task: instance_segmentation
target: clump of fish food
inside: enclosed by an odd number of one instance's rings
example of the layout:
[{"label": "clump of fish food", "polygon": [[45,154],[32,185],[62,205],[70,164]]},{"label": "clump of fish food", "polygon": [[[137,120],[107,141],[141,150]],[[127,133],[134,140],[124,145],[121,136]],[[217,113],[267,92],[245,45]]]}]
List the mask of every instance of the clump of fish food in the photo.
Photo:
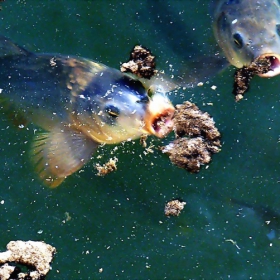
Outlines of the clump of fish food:
[{"label": "clump of fish food", "polygon": [[271,69],[271,59],[268,57],[261,57],[263,58],[259,58],[252,62],[249,66],[245,66],[235,71],[234,80],[233,94],[235,95],[235,99],[237,102],[244,98],[244,93],[248,91],[250,82],[252,78],[256,75],[264,74],[270,71]]},{"label": "clump of fish food", "polygon": [[[45,279],[47,274],[51,268],[51,264],[53,257],[56,252],[56,248],[52,246],[41,241],[24,241],[19,240],[15,241],[10,241],[7,245],[7,251],[0,253],[0,280],[11,279],[19,279],[40,280]],[[21,267],[22,269],[24,265],[26,268],[27,272],[21,272]]]},{"label": "clump of fish food", "polygon": [[200,171],[201,165],[208,164],[211,160],[212,154],[220,152],[221,146],[221,141],[220,143],[221,134],[215,126],[215,123],[213,119],[207,112],[203,112],[194,104],[186,100],[183,104],[177,105],[173,119],[174,124],[175,140],[167,145],[161,148],[162,152],[167,154],[173,164],[192,173],[196,173]]},{"label": "clump of fish food", "polygon": [[166,216],[179,216],[181,212],[186,204],[186,202],[176,199],[169,201],[165,206],[165,207],[164,211]]},{"label": "clump of fish food", "polygon": [[127,62],[122,64],[121,67],[121,71],[124,72],[129,72],[141,78],[149,79],[157,73],[155,61],[155,58],[149,50],[141,46],[138,45],[134,47],[134,48],[130,54],[130,60]]}]

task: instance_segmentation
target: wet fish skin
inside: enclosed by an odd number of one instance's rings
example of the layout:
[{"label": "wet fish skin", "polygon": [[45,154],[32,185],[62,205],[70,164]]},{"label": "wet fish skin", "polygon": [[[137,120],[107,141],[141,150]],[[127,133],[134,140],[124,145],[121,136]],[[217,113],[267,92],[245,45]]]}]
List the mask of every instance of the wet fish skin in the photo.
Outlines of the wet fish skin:
[{"label": "wet fish skin", "polygon": [[266,57],[270,58],[272,65],[272,70],[264,74],[258,76],[267,77],[271,77],[280,74],[280,7],[277,0],[217,0],[212,3],[213,25],[214,33],[218,43],[230,63],[238,68],[242,68],[244,66],[248,66],[257,59]]},{"label": "wet fish skin", "polygon": [[[31,122],[47,131],[37,134],[32,149],[32,158],[41,179],[49,186],[56,187],[67,177],[79,169],[89,160],[100,144],[114,144],[123,141],[140,137],[143,133],[152,134],[158,137],[163,137],[172,130],[172,117],[174,108],[165,94],[155,93],[151,99],[148,95],[148,90],[139,80],[107,66],[87,59],[55,54],[34,54],[20,47],[1,35],[0,40],[0,104],[4,111],[8,112],[9,116],[14,115],[23,123]],[[164,123],[162,127],[157,126],[157,122]]]}]

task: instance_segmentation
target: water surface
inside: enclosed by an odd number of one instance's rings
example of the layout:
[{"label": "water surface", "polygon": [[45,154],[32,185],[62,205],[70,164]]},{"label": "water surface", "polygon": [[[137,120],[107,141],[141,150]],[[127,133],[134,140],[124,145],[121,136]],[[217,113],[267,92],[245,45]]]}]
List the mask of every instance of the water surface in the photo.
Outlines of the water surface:
[{"label": "water surface", "polygon": [[[279,77],[268,79],[255,78],[245,99],[236,104],[231,93],[234,69],[229,68],[199,88],[182,90],[170,97],[175,104],[190,100],[212,115],[222,135],[223,148],[219,154],[215,155],[208,169],[203,168],[199,174],[195,175],[174,167],[166,156],[157,151],[146,156],[138,141],[121,145],[115,150],[108,146],[99,150],[103,162],[116,155],[119,159],[117,171],[103,178],[97,177],[94,167],[96,157],[80,172],[70,177],[57,189],[51,190],[43,186],[34,173],[28,154],[35,126],[17,130],[5,116],[1,113],[1,154],[0,179],[2,187],[0,198],[5,203],[0,205],[1,251],[10,240],[42,240],[56,247],[57,251],[48,279],[142,279],[277,279],[279,272],[280,253],[279,234],[280,220],[279,189],[280,175],[279,122]],[[211,28],[207,1],[85,1],[14,1],[2,2],[1,21],[1,33],[34,52],[52,52],[84,56],[99,61],[116,68],[128,58],[128,54],[135,44],[141,44],[151,49],[156,56],[158,68],[167,71],[181,69],[187,59],[212,55],[216,50]],[[178,196],[188,203],[179,218],[165,218],[163,209],[166,202]],[[157,146],[172,140],[172,135],[162,141],[150,139]],[[66,221],[67,212],[72,219]],[[212,85],[218,86],[216,90],[211,89]]]}]

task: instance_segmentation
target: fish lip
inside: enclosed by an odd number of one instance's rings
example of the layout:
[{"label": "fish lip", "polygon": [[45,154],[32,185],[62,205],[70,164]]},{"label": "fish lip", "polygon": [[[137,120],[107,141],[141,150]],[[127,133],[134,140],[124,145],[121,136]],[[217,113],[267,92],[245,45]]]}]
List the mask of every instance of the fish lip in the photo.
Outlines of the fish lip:
[{"label": "fish lip", "polygon": [[158,107],[158,111],[152,110],[154,111],[149,111],[144,121],[145,125],[144,130],[150,134],[152,134],[159,138],[162,138],[166,136],[173,130],[174,124],[172,119],[175,111],[175,109],[171,103],[167,103],[164,107],[160,106],[161,105],[160,103]]},{"label": "fish lip", "polygon": [[270,59],[271,65],[271,70],[263,74],[258,74],[258,76],[266,78],[272,77],[276,76],[280,74],[280,56],[279,54],[269,53],[265,53],[267,54],[263,54],[256,59],[256,60],[266,58],[266,59]]}]

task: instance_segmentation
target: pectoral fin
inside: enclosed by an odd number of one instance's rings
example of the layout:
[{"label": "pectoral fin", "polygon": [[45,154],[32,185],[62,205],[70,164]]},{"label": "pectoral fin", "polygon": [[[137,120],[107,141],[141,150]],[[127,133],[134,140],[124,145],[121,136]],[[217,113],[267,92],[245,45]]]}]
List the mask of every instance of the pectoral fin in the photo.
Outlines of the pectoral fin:
[{"label": "pectoral fin", "polygon": [[65,178],[81,168],[86,163],[89,161],[93,153],[98,148],[98,144],[80,132],[68,127],[62,126],[60,127],[56,127],[51,131],[37,135],[34,142],[32,150],[33,158],[39,177],[43,180],[45,184],[53,188],[59,186]]},{"label": "pectoral fin", "polygon": [[15,55],[29,55],[32,53],[21,47],[7,38],[7,37],[0,35],[0,57],[10,56]]}]

